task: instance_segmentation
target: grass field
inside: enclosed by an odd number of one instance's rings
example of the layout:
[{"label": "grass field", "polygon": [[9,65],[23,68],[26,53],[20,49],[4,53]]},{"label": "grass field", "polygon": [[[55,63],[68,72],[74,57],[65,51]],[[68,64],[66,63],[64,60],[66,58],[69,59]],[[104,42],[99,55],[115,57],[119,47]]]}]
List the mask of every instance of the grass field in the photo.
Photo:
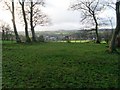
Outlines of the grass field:
[{"label": "grass field", "polygon": [[100,88],[117,87],[119,86],[118,79],[119,79],[118,75],[120,71],[118,67],[118,61],[119,55],[113,54],[109,54],[105,52],[106,48],[106,44],[83,43],[41,43],[33,44],[27,45],[29,44],[25,44],[5,43],[4,41],[3,46],[2,60],[3,74],[3,82],[2,84],[3,88],[85,88],[83,87],[90,88]]}]

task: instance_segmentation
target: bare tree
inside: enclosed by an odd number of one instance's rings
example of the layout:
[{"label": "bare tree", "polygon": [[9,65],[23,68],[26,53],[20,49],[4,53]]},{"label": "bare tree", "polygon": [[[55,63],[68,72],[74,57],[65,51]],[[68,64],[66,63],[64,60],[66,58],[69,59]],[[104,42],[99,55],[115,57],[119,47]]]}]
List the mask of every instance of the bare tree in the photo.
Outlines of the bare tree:
[{"label": "bare tree", "polygon": [[3,22],[0,24],[0,33],[2,34],[2,38],[0,38],[4,41],[5,40],[13,40],[14,33],[11,28],[9,24],[5,22],[1,21]]},{"label": "bare tree", "polygon": [[109,47],[109,52],[112,53],[117,51],[116,48],[115,42],[118,34],[119,34],[120,30],[120,0],[117,0],[116,5],[116,15],[117,21],[116,19],[117,23],[116,28],[112,36],[112,37]]},{"label": "bare tree", "polygon": [[113,33],[113,29],[114,31],[112,19],[114,19],[112,17],[108,17],[108,20],[110,24],[112,31],[111,32],[111,36]]},{"label": "bare tree", "polygon": [[89,20],[93,21],[94,26],[95,25],[96,39],[96,43],[100,43],[100,40],[98,32],[98,27],[99,23],[98,25],[97,15],[101,12],[104,7],[103,3],[102,5],[101,2],[98,0],[77,0],[77,2],[72,5],[71,8],[74,10],[80,10],[82,12],[83,16],[81,21],[88,20],[86,21],[91,21]]},{"label": "bare tree", "polygon": [[20,0],[19,1],[19,2],[22,8],[23,19],[25,24],[25,32],[26,38],[26,42],[31,42],[31,40],[29,36],[28,28],[28,24],[26,16],[25,7],[25,0],[20,1]]},{"label": "bare tree", "polygon": [[2,34],[2,38],[0,39],[5,40],[5,24],[3,22],[0,26],[0,31]]},{"label": "bare tree", "polygon": [[114,10],[116,10],[115,6],[114,8],[115,4],[114,0],[106,0],[104,4],[106,6],[113,9]]},{"label": "bare tree", "polygon": [[30,27],[32,35],[32,41],[34,42],[38,41],[36,39],[35,28],[37,25],[41,26],[48,25],[49,22],[50,24],[50,19],[48,19],[48,16],[41,11],[41,6],[44,6],[45,4],[45,0],[27,0],[24,6],[25,10],[26,19],[28,24],[28,28],[30,23]]},{"label": "bare tree", "polygon": [[44,1],[46,0],[41,0],[33,1],[35,0],[30,0],[30,7],[29,5],[30,11],[29,10],[30,16],[30,21],[29,19],[30,23],[30,24],[32,35],[32,40],[35,41],[36,41],[35,30],[36,25],[44,25],[48,22],[50,22],[48,18],[47,19],[48,16],[41,12],[40,6],[44,6],[45,2]]},{"label": "bare tree", "polygon": [[[15,19],[15,11],[14,0],[11,1],[11,5],[10,7],[10,3],[9,3],[5,1],[5,3],[9,11],[11,12],[12,16],[12,20],[14,31],[16,38],[16,42],[19,43],[21,42],[20,38],[17,31]],[[12,9],[11,7],[12,5]]]},{"label": "bare tree", "polygon": [[35,43],[36,42],[35,31],[34,32],[33,20],[33,8],[35,4],[33,4],[33,0],[31,0],[30,4],[31,2],[30,11],[30,23],[32,35],[32,39]]},{"label": "bare tree", "polygon": [[38,24],[38,19],[39,19],[38,17],[36,22],[34,19],[36,18],[34,17],[37,13],[38,15],[39,9],[34,7],[38,6],[36,5],[43,5],[45,3],[43,2],[45,1],[41,0],[35,2],[32,0],[30,0],[30,23],[32,35],[32,39],[35,43],[36,41],[35,30],[34,29],[37,21]]}]

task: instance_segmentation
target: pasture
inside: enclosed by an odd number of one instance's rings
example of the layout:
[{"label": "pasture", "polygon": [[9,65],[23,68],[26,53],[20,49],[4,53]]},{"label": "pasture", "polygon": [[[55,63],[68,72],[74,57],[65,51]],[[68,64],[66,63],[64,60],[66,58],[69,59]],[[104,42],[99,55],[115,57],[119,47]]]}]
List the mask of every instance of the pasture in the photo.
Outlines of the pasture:
[{"label": "pasture", "polygon": [[3,69],[2,73],[3,77],[2,82],[2,87],[5,88],[115,88],[120,87],[118,73],[119,75],[120,71],[118,67],[120,61],[118,61],[119,55],[115,54],[108,54],[108,53],[104,51],[107,49],[106,44],[85,43],[67,43],[63,42],[43,43],[23,44],[17,44],[13,42],[3,42],[2,50],[3,48],[2,57],[2,69]]}]

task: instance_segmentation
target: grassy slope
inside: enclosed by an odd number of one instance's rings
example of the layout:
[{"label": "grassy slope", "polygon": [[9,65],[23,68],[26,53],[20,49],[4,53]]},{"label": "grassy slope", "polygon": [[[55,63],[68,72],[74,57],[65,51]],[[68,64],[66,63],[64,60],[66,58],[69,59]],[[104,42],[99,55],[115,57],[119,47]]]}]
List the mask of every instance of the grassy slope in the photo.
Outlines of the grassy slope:
[{"label": "grassy slope", "polygon": [[118,83],[118,73],[120,72],[118,69],[118,55],[107,54],[104,49],[106,49],[105,44],[97,45],[99,44],[92,44],[88,43],[84,44],[76,43],[44,43],[38,44],[26,45],[20,44],[22,45],[8,43],[3,45],[3,87],[24,88],[36,88],[34,87],[41,88],[66,88],[70,87],[75,88],[81,88],[86,87],[90,88],[91,87],[95,88],[102,87],[117,87]]}]

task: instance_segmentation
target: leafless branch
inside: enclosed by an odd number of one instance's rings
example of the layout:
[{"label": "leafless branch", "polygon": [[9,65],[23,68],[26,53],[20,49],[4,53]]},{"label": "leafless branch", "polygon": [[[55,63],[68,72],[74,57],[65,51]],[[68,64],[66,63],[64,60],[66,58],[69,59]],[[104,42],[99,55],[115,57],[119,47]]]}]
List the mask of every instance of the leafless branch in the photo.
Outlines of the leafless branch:
[{"label": "leafless branch", "polygon": [[6,10],[9,10],[12,14],[12,12],[11,8],[10,3],[9,4],[6,0],[5,3],[8,9]]}]

